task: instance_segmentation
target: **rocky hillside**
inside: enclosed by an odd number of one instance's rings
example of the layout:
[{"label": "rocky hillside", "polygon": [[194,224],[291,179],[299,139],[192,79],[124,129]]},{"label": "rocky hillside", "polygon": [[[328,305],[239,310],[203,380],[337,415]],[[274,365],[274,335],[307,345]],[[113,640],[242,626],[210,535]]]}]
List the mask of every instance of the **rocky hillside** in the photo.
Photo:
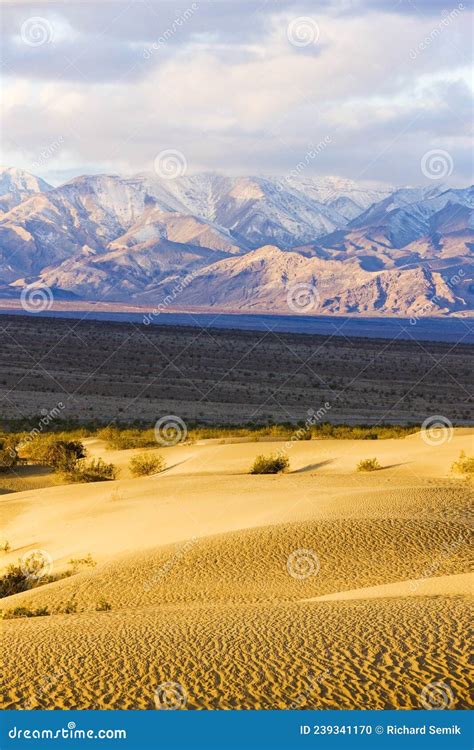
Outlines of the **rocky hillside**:
[{"label": "rocky hillside", "polygon": [[229,177],[213,174],[201,174],[169,180],[151,174],[82,176],[54,188],[34,176],[15,168],[0,169],[0,296],[17,296],[25,286],[49,286],[53,296],[156,305],[191,275],[192,281],[178,294],[174,293],[174,307],[311,314],[392,315],[402,316],[468,313],[473,303],[472,251],[474,246],[474,187],[459,189],[436,187],[395,189],[334,178]]}]

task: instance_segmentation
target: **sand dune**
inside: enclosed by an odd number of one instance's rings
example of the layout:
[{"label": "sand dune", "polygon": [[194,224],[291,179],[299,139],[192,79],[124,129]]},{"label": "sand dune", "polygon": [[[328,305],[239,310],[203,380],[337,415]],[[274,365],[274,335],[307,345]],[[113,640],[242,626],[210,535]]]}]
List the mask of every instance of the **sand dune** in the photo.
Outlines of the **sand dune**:
[{"label": "sand dune", "polygon": [[[89,454],[117,463],[125,477],[114,482],[54,487],[0,496],[0,521],[5,539],[9,540],[12,550],[1,558],[4,567],[29,548],[44,548],[53,557],[57,570],[64,568],[69,558],[91,553],[97,561],[109,560],[111,556],[188,539],[288,521],[330,518],[424,517],[466,519],[465,485],[462,481],[450,479],[449,468],[462,450],[470,452],[474,436],[473,430],[457,429],[451,442],[442,446],[428,446],[417,434],[403,440],[371,441],[343,441],[335,440],[292,443],[288,449],[293,473],[282,476],[250,476],[246,473],[257,454],[269,454],[282,445],[271,443],[239,443],[232,445],[181,445],[160,450],[170,468],[162,474],[140,479],[125,478],[130,457],[140,451],[107,451],[101,441],[88,441]],[[377,455],[384,470],[364,476],[355,471],[358,460]]]},{"label": "sand dune", "polygon": [[343,591],[312,598],[302,601],[345,601],[352,600],[418,596],[468,596],[474,593],[474,573],[469,573],[462,574],[406,580],[394,583]]},{"label": "sand dune", "polygon": [[98,708],[154,708],[154,690],[165,682],[178,682],[187,693],[187,708],[420,708],[420,695],[424,685],[443,678],[452,690],[456,708],[469,706],[469,672],[464,625],[470,620],[466,600],[428,598],[412,599],[402,598],[368,602],[278,603],[191,607],[185,605],[146,609],[64,615],[6,624],[5,631],[8,688],[6,706],[17,708],[28,702],[31,707]]},{"label": "sand dune", "polygon": [[[453,461],[457,459],[461,450],[472,451],[474,434],[471,428],[456,428],[450,441],[432,445],[424,441],[421,433],[415,433],[403,439],[373,441],[357,440],[269,441],[247,442],[237,439],[233,441],[213,440],[202,440],[193,445],[182,444],[158,449],[145,449],[162,454],[168,464],[167,475],[225,474],[246,473],[257,455],[284,449],[290,457],[292,472],[317,472],[322,475],[347,474],[353,475],[355,467],[360,460],[375,454],[384,469],[398,475],[415,477],[419,476],[442,477],[447,474]],[[85,441],[90,455],[106,458],[121,468],[124,477],[128,477],[127,464],[132,456],[143,451],[135,449],[122,451],[106,450],[103,442],[95,439]]]},{"label": "sand dune", "polygon": [[[0,497],[0,506],[12,551],[1,558],[4,566],[31,548],[44,548],[54,560],[54,571],[61,572],[70,558],[90,553],[98,564],[73,576],[2,600],[2,609],[48,606],[51,616],[4,620],[6,707],[154,708],[156,687],[167,682],[178,682],[187,696],[187,708],[419,708],[422,688],[432,681],[446,681],[455,707],[468,707],[469,674],[466,631],[469,620],[469,552],[472,488],[468,482],[450,477],[449,466],[463,448],[469,453],[474,430],[456,430],[451,442],[439,447],[427,446],[418,435],[398,441],[314,441],[294,444],[289,451],[293,473],[279,476],[251,476],[245,473],[256,454],[275,451],[275,444],[247,443],[179,446],[161,451],[172,468],[158,476],[90,485],[47,488]],[[367,475],[354,472],[358,459],[374,455],[389,469]],[[121,463],[125,474],[131,452],[107,452],[101,443],[89,443],[90,452]],[[73,602],[76,613],[62,614],[65,604]],[[96,611],[104,599],[112,610]]]}]

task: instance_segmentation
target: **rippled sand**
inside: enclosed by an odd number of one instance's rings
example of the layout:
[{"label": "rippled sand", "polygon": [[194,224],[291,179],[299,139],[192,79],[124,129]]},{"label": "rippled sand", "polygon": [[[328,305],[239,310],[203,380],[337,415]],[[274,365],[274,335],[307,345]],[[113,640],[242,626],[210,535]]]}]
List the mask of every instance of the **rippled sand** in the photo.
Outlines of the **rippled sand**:
[{"label": "rippled sand", "polygon": [[[163,685],[177,705],[196,708],[423,708],[422,696],[443,700],[447,707],[468,708],[469,673],[467,639],[471,583],[469,563],[471,484],[449,476],[449,466],[463,448],[470,452],[474,431],[458,430],[449,444],[428,447],[419,437],[383,442],[326,441],[294,444],[289,454],[294,473],[274,477],[243,474],[257,453],[269,453],[277,446],[256,444],[178,446],[165,452],[170,470],[156,477],[92,485],[50,488],[0,497],[0,506],[13,550],[1,560],[6,564],[32,548],[43,548],[53,557],[56,572],[65,567],[69,558],[91,554],[99,564],[74,576],[1,601],[3,608],[48,606],[53,615],[3,622],[6,708],[155,708],[157,688]],[[366,476],[353,471],[359,458],[375,455],[389,468]],[[68,602],[74,602],[76,614],[55,614]],[[95,611],[102,599],[109,603],[111,611]],[[124,467],[130,456],[128,450],[116,456]],[[99,455],[104,449],[96,443],[90,447]],[[443,683],[439,688],[425,690],[431,683]]]}]

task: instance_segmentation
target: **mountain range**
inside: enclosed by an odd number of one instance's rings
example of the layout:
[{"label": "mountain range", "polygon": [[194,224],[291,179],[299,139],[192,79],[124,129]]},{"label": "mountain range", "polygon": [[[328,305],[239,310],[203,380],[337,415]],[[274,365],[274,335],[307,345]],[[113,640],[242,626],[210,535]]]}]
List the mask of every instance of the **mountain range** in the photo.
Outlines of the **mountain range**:
[{"label": "mountain range", "polygon": [[166,179],[146,172],[132,176],[106,175],[83,175],[56,187],[20,169],[0,168],[0,297],[17,297],[25,287],[46,286],[61,299],[107,301],[155,307],[172,298],[170,309],[219,310],[249,312],[407,316],[467,315],[473,304],[474,186],[458,189],[441,186],[396,188],[338,178],[270,177],[254,176],[232,177],[209,173]]}]

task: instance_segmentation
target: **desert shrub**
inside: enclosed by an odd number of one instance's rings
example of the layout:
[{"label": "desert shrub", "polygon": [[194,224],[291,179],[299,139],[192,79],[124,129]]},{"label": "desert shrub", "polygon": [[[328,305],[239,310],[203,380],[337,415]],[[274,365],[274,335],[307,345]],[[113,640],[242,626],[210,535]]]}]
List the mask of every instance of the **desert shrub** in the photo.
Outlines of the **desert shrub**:
[{"label": "desert shrub", "polygon": [[105,462],[101,458],[88,461],[82,460],[77,462],[72,470],[63,473],[63,477],[66,481],[75,482],[93,482],[113,480],[116,478],[118,471],[114,464]]},{"label": "desert shrub", "polygon": [[112,605],[104,599],[100,599],[96,607],[96,611],[109,611],[112,609]]},{"label": "desert shrub", "polygon": [[66,614],[72,614],[77,612],[77,602],[76,602],[72,600],[68,600],[63,604],[61,604],[58,610],[59,613]]},{"label": "desert shrub", "polygon": [[474,456],[466,456],[465,452],[461,451],[458,461],[454,462],[451,467],[452,471],[463,474],[474,474]]},{"label": "desert shrub", "polygon": [[357,466],[357,471],[362,472],[366,472],[375,471],[381,469],[381,466],[376,458],[371,458],[369,459],[364,459],[359,462]]},{"label": "desert shrub", "polygon": [[[0,599],[14,594],[23,592],[42,585],[53,582],[72,575],[72,571],[65,571],[60,574],[47,574],[37,578],[32,573],[32,564],[30,563],[27,570],[22,566],[20,561],[16,564],[11,563],[0,577]],[[42,567],[44,563],[38,560],[38,568]]]},{"label": "desert shrub", "polygon": [[250,471],[251,474],[275,474],[288,471],[289,467],[289,459],[285,456],[281,456],[277,454],[272,454],[268,456],[259,455],[255,460]]},{"label": "desert shrub", "polygon": [[35,609],[31,609],[27,607],[20,606],[6,611],[3,615],[4,619],[9,619],[37,617],[51,615],[47,607],[40,607]]},{"label": "desert shrub", "polygon": [[33,587],[35,582],[20,565],[10,564],[0,578],[0,598],[2,598],[28,590]]},{"label": "desert shrub", "polygon": [[98,431],[97,437],[104,440],[109,448],[121,450],[135,448],[152,447],[156,446],[156,437],[153,429],[144,430],[134,429],[121,429],[110,426]]},{"label": "desert shrub", "polygon": [[23,447],[23,455],[31,461],[43,464],[61,472],[73,472],[78,462],[85,457],[86,453],[83,445],[80,441],[75,441],[59,439],[53,435],[42,435],[36,437]]},{"label": "desert shrub", "polygon": [[85,557],[83,558],[71,558],[67,563],[72,566],[71,574],[79,572],[80,567],[86,566],[87,567],[94,567],[98,564],[92,557],[90,553]]},{"label": "desert shrub", "polygon": [[0,550],[6,553],[10,552],[11,546],[10,544],[7,540],[0,545]]},{"label": "desert shrub", "polygon": [[256,426],[210,427],[194,427],[188,429],[188,439],[195,440],[214,438],[226,438],[247,437],[253,440],[272,438],[290,439],[299,434],[298,440],[309,440],[313,438],[324,439],[338,439],[371,440],[395,438],[401,438],[421,430],[419,425],[361,425],[357,426],[349,425],[334,425],[330,423],[310,424],[301,421],[296,424],[286,423]]},{"label": "desert shrub", "polygon": [[132,474],[135,477],[151,475],[163,471],[166,466],[164,459],[160,455],[139,454],[131,459],[129,463],[129,467]]},{"label": "desert shrub", "polygon": [[196,440],[218,438],[243,438],[247,437],[252,440],[256,440],[267,437],[276,438],[289,438],[295,432],[296,426],[288,423],[262,426],[243,426],[223,427],[219,426],[213,427],[199,427],[189,428],[187,437],[189,442],[195,442]]},{"label": "desert shrub", "polygon": [[18,440],[15,436],[0,436],[0,471],[7,471],[18,463],[19,458],[17,450]]}]

